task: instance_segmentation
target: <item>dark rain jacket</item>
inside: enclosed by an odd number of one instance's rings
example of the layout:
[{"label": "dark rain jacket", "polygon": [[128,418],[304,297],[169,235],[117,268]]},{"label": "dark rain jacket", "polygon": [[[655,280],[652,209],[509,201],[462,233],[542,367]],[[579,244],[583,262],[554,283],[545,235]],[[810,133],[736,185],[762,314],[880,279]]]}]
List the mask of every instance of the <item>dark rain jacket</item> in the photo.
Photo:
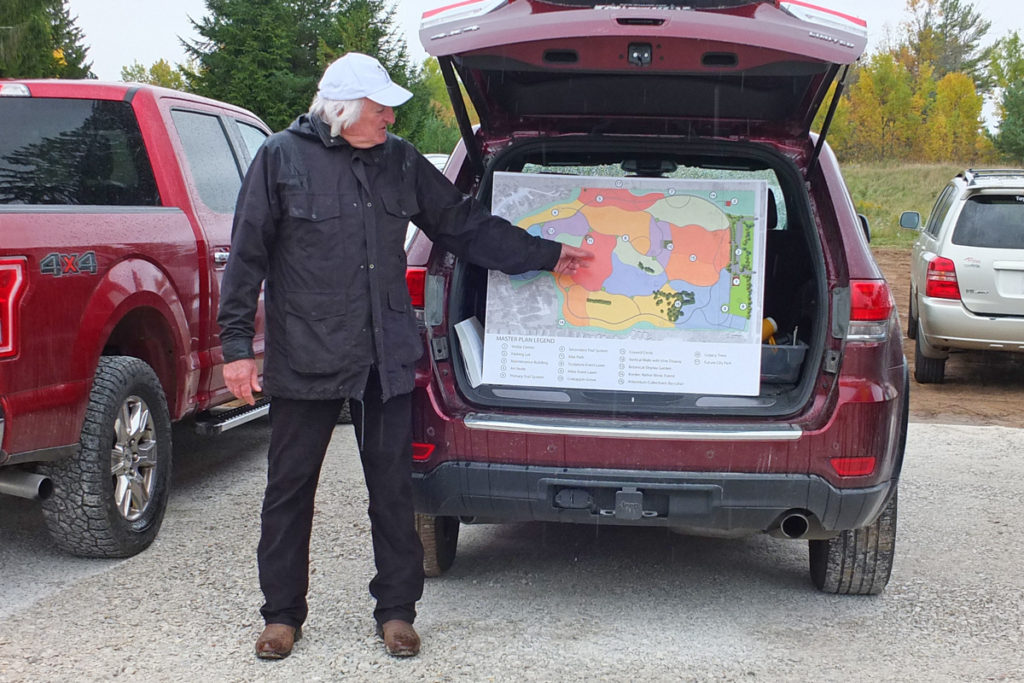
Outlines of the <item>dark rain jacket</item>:
[{"label": "dark rain jacket", "polygon": [[261,284],[265,283],[266,339],[262,386],[268,395],[297,399],[361,398],[371,365],[378,366],[385,400],[413,389],[415,364],[423,350],[405,281],[406,260],[404,246],[408,222],[412,220],[438,245],[475,264],[513,274],[556,266],[561,244],[533,237],[490,213],[474,199],[465,196],[408,142],[389,134],[386,142],[371,149],[355,149],[340,137],[331,137],[328,127],[319,118],[302,115],[286,130],[269,137],[252,162],[240,191],[233,224],[231,254],[223,277],[219,315],[224,362],[253,357],[254,322]]}]

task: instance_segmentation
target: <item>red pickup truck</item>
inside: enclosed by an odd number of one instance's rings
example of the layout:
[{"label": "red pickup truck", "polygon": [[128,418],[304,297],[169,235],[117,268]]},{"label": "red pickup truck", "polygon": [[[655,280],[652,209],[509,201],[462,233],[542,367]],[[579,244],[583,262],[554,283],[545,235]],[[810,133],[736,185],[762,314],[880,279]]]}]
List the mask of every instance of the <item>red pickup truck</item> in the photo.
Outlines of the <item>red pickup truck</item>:
[{"label": "red pickup truck", "polygon": [[[269,130],[253,113],[231,105],[159,87],[90,81],[0,81],[0,332],[0,493],[40,499],[46,523],[58,546],[82,556],[123,558],[147,548],[158,532],[168,497],[172,454],[171,423],[190,417],[203,432],[217,432],[265,414],[268,404],[235,409],[221,374],[222,357],[216,319],[220,277],[229,253],[232,212],[244,172]],[[255,349],[262,358],[263,327],[259,316]]]}]

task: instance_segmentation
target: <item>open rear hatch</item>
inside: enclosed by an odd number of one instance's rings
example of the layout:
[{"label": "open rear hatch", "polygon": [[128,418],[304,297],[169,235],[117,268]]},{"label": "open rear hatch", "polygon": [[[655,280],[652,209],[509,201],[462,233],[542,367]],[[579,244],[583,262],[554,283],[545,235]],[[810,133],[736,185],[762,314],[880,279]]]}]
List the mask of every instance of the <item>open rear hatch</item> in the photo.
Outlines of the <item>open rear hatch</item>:
[{"label": "open rear hatch", "polygon": [[464,108],[452,75],[457,72],[481,121],[475,141],[466,119],[463,131],[471,157],[494,141],[525,133],[633,133],[783,139],[806,144],[809,128],[839,70],[857,60],[866,46],[866,25],[861,20],[794,0],[742,2],[723,0],[649,3],[543,2],[536,0],[472,0],[425,13],[420,38],[428,52],[437,57],[448,80],[457,114]]},{"label": "open rear hatch", "polygon": [[[630,392],[550,386],[472,385],[454,325],[474,317],[485,323],[489,274],[462,262],[450,276],[447,336],[461,393],[477,406],[631,414],[770,416],[792,415],[808,403],[820,369],[829,325],[826,260],[803,180],[815,153],[809,129],[836,76],[858,58],[867,43],[863,22],[795,2],[696,1],[649,4],[475,0],[425,14],[421,42],[438,58],[450,89],[481,199],[490,201],[495,172],[701,179],[766,179],[770,191],[764,267],[764,315],[773,315],[801,358],[785,359],[776,375],[762,363],[760,388],[755,394]],[[474,132],[462,101],[456,73],[481,119]]]}]

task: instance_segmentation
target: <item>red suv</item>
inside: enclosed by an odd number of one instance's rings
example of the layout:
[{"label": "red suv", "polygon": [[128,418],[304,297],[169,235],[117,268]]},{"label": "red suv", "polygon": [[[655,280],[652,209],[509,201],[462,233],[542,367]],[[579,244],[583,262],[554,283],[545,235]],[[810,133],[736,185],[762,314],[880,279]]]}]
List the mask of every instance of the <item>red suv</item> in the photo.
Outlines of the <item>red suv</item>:
[{"label": "red suv", "polygon": [[847,72],[866,45],[861,21],[800,2],[726,0],[603,4],[565,0],[480,0],[425,14],[421,38],[451,87],[460,79],[481,122],[474,130],[460,97],[453,101],[463,135],[445,170],[451,180],[527,230],[594,250],[595,263],[574,277],[534,273],[510,279],[462,262],[418,233],[408,248],[410,286],[422,313],[426,348],[415,391],[414,487],[427,574],[442,573],[454,559],[460,523],[538,520],[603,525],[665,526],[691,534],[732,536],[766,533],[809,541],[811,580],[827,593],[877,594],[889,580],[896,533],[897,487],[906,437],[908,380],[895,307],[825,136],[809,132],[815,114],[824,103],[830,118]]}]

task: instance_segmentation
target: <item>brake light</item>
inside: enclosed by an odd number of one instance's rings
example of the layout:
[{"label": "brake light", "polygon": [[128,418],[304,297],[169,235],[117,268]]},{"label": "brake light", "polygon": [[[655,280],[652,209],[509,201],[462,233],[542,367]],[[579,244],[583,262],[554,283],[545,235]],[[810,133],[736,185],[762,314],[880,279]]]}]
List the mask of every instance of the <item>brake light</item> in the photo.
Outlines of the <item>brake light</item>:
[{"label": "brake light", "polygon": [[414,461],[421,462],[429,460],[435,449],[435,445],[426,443],[414,443],[413,444],[412,458]]},{"label": "brake light", "polygon": [[25,258],[0,259],[0,358],[15,356],[18,352],[16,341],[18,334],[18,306],[25,286]]},{"label": "brake light", "polygon": [[961,298],[958,285],[954,262],[948,258],[937,257],[928,264],[926,279],[925,295],[929,297],[957,300]]},{"label": "brake light", "polygon": [[423,308],[425,300],[425,291],[426,271],[426,267],[408,267],[406,273],[406,282],[410,296],[413,308]]},{"label": "brake light", "polygon": [[851,298],[851,309],[850,324],[847,336],[849,340],[866,341],[881,341],[888,337],[889,323],[895,305],[887,283],[883,280],[852,280],[850,284]]},{"label": "brake light", "polygon": [[866,476],[872,473],[875,469],[876,457],[837,457],[830,459],[832,466],[839,475],[845,477]]}]

